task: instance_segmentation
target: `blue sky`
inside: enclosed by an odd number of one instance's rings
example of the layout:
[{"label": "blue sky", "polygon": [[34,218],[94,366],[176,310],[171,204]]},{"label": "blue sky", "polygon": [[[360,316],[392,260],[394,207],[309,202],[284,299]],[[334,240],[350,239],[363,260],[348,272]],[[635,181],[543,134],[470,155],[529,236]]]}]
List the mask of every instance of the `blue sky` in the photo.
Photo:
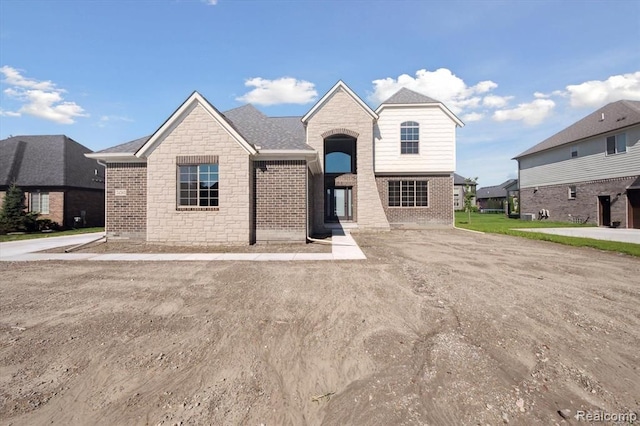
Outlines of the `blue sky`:
[{"label": "blue sky", "polygon": [[620,99],[640,99],[640,0],[578,1],[280,1],[258,0],[57,1],[1,0],[0,9],[0,138],[24,134],[65,134],[96,151],[153,133],[195,89],[222,111],[250,102],[268,115],[304,115],[340,78],[373,108],[403,86],[442,101],[467,124],[457,132],[457,173],[478,178],[481,186],[496,184],[517,175],[517,163],[509,159],[605,104]]}]

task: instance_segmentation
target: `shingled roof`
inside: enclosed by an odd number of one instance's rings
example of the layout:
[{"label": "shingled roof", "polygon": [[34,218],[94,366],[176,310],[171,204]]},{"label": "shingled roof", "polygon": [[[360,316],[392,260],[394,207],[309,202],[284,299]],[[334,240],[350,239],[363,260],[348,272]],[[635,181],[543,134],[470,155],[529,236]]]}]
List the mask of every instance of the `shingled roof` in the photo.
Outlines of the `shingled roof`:
[{"label": "shingled roof", "polygon": [[434,99],[411,90],[403,87],[397,92],[381,104],[414,104],[437,103],[441,103]]},{"label": "shingled roof", "polygon": [[[267,150],[314,150],[306,142],[305,130],[300,117],[268,117],[250,104],[221,113],[226,121],[251,144]],[[97,153],[135,153],[148,141],[151,135],[105,149]]]},{"label": "shingled roof", "polygon": [[66,187],[104,189],[104,184],[95,180],[95,169],[102,169],[95,160],[86,158],[84,154],[93,151],[64,135],[28,135],[11,137],[0,141],[0,186],[10,186],[13,182],[22,187]]},{"label": "shingled roof", "polygon": [[483,187],[477,189],[476,194],[476,199],[504,198],[508,197],[506,188],[512,185],[517,182],[517,179],[510,179],[499,185]]},{"label": "shingled roof", "polygon": [[640,101],[622,100],[608,104],[568,127],[518,155],[513,159],[518,159],[522,157],[585,139],[624,128],[633,125],[640,124]]}]

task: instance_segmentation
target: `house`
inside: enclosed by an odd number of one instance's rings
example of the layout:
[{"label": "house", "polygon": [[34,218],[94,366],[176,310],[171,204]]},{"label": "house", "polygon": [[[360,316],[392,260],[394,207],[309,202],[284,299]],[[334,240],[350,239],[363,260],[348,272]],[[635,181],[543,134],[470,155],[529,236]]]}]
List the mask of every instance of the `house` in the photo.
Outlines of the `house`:
[{"label": "house", "polygon": [[10,137],[0,141],[0,205],[7,190],[14,182],[25,194],[27,211],[40,213],[40,218],[49,219],[64,227],[85,226],[103,226],[105,215],[104,192],[104,168],[100,166],[96,160],[85,157],[91,150],[65,135],[33,135]]},{"label": "house", "polygon": [[452,190],[455,161],[455,129],[464,124],[442,103],[406,89],[401,90],[383,103],[374,111],[340,80],[302,117],[267,117],[250,104],[222,113],[196,91],[151,135],[86,156],[106,163],[107,196],[107,235],[143,239],[150,242],[186,244],[246,244],[283,241],[305,242],[308,236],[326,232],[335,227],[386,230],[393,226],[453,224]]},{"label": "house", "polygon": [[[515,213],[518,211],[518,204],[517,200],[518,194],[518,179],[508,179],[508,180],[498,185],[478,188],[476,194],[477,204],[480,210],[500,210],[504,211],[506,204],[508,207],[508,214]],[[515,206],[513,202],[514,196],[516,199]]]},{"label": "house", "polygon": [[542,209],[548,210],[550,220],[593,223],[602,226],[618,226],[640,229],[640,101],[622,100],[608,104],[515,157],[518,162],[520,183],[521,212],[535,214]]},{"label": "house", "polygon": [[[454,185],[453,196],[454,210],[464,210],[464,204],[465,190],[467,186],[467,178],[464,177],[454,172]],[[476,182],[470,182],[469,184],[471,192],[474,193],[476,192]],[[476,200],[475,195],[471,201],[472,206],[476,204]]]}]

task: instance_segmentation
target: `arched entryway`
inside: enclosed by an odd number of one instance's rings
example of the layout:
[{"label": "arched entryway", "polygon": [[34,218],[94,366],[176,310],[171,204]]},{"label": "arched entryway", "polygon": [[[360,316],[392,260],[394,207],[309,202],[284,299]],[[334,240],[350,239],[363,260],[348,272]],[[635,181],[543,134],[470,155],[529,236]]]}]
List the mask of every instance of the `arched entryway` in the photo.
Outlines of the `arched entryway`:
[{"label": "arched entryway", "polygon": [[355,220],[355,205],[357,162],[357,135],[342,133],[330,134],[324,138],[324,165],[325,169],[324,180],[325,222],[342,222]]}]

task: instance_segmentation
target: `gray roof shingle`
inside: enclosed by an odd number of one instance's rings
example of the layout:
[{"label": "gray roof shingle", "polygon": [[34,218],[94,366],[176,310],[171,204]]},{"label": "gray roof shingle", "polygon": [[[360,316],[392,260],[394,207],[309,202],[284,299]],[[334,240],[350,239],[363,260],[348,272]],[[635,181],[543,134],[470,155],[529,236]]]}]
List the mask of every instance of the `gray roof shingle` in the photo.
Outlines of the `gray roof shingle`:
[{"label": "gray roof shingle", "polygon": [[[276,150],[313,150],[305,141],[304,129],[299,117],[291,117],[269,118],[250,104],[243,106],[224,112],[224,116],[228,119],[245,139],[250,143],[263,149]],[[299,125],[293,122],[296,120],[299,122]]]},{"label": "gray roof shingle", "polygon": [[436,103],[440,103],[439,101],[406,88],[401,88],[400,90],[380,104],[415,104]]},{"label": "gray roof shingle", "polygon": [[620,129],[640,123],[640,101],[622,100],[608,104],[545,140],[514,157],[516,159],[563,145],[591,137]]},{"label": "gray roof shingle", "polygon": [[466,178],[456,173],[454,173],[454,185],[465,185],[466,183]]},{"label": "gray roof shingle", "polygon": [[99,151],[99,153],[134,153],[138,151],[149,139],[151,135],[143,137],[118,145]]},{"label": "gray roof shingle", "polygon": [[95,169],[102,170],[96,160],[86,158],[83,154],[92,152],[91,150],[64,135],[28,135],[11,137],[0,141],[0,186],[10,186],[14,180],[17,185],[23,187],[72,187],[81,188],[104,189],[104,184],[95,180]]}]

